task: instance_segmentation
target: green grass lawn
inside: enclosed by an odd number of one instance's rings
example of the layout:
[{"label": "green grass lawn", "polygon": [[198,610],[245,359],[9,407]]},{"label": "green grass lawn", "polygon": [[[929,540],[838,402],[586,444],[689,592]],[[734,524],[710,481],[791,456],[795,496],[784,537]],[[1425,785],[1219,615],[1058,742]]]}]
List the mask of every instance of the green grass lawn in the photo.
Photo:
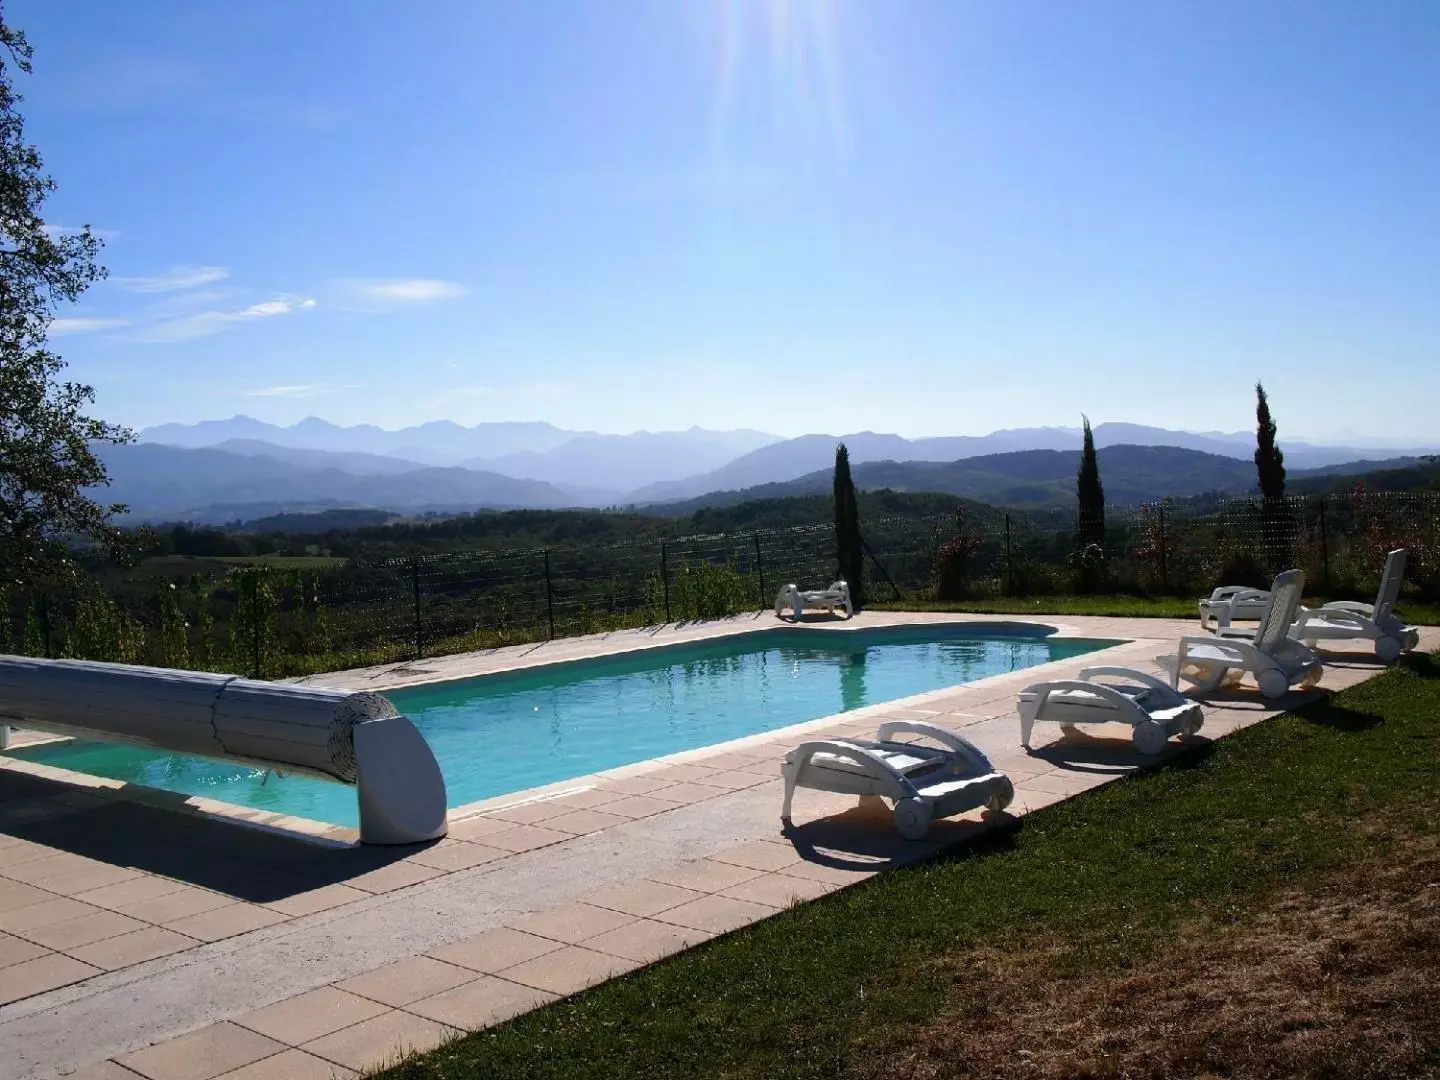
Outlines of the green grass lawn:
[{"label": "green grass lawn", "polygon": [[[908,597],[901,601],[874,600],[868,605],[875,610],[908,610],[994,614],[1071,615],[1199,619],[1196,599],[1172,597],[1151,597],[1117,594],[1113,595],[1022,597],[992,597],[953,602],[944,602]],[[1406,599],[1396,607],[1397,616],[1414,624],[1440,625],[1440,605]],[[1305,603],[1314,607],[1332,598],[1307,596]]]},{"label": "green grass lawn", "polygon": [[[1179,942],[1225,940],[1269,919],[1279,896],[1332,893],[1343,874],[1352,893],[1377,875],[1365,868],[1405,864],[1410,846],[1435,842],[1440,784],[1440,661],[1421,655],[1363,685],[1213,744],[1201,743],[1163,766],[1024,817],[966,850],[877,877],[402,1065],[390,1075],[399,1078],[723,1077],[743,1078],[1219,1075],[1180,1061],[1152,1071],[1128,1071],[1105,1045],[1052,1073],[1012,1045],[1026,1008],[1061,993],[1058,1010],[1030,1045],[1039,1047],[1067,1022],[1063,990],[1098,978],[1119,989],[1083,1009],[1133,1020],[1148,1031],[1145,996],[1121,1010],[1114,995],[1165,984]],[[1283,1057],[1279,1072],[1239,1068],[1228,1075],[1421,1075],[1440,1064],[1440,1023],[1389,1042],[1366,1034],[1372,1021],[1315,1033],[1301,1019],[1299,1036],[1340,1038],[1351,1055],[1330,1069]],[[1012,1038],[1005,1062],[988,1061],[966,1038]],[[1246,970],[1245,949],[1237,949],[1206,977]],[[1194,1054],[1216,1053],[1214,1037],[1196,1041]],[[1015,1019],[993,1013],[1003,1001],[1015,1005]],[[1257,1053],[1248,1035],[1235,1054]],[[1408,954],[1427,956],[1425,939]]]}]

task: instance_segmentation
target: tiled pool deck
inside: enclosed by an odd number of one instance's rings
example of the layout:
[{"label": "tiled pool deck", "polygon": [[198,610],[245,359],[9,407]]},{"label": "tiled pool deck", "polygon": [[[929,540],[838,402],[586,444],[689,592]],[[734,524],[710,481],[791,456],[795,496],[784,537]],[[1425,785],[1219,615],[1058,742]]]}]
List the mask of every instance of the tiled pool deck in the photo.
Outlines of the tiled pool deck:
[{"label": "tiled pool deck", "polygon": [[[795,832],[780,834],[778,761],[788,747],[815,733],[871,735],[884,718],[922,718],[965,731],[1017,782],[1016,816],[1116,779],[1151,761],[1134,754],[1122,725],[1062,740],[1056,727],[1037,727],[1034,755],[1019,747],[1013,695],[1023,685],[1102,663],[1157,670],[1153,660],[1197,624],[1170,620],[1039,617],[1066,635],[1125,640],[1107,650],[511,796],[453,810],[450,837],[429,846],[361,849],[347,831],[114,784],[0,757],[0,1078],[77,1076],[92,1080],[305,1080],[352,1074],[491,1024],[972,836],[989,825],[974,814],[936,824],[926,842],[904,842],[885,818],[867,817],[850,800],[801,790],[796,797]],[[318,677],[312,683],[380,689],[775,626],[768,616],[603,635]],[[1345,688],[1382,670],[1358,641],[1354,653],[1330,653],[1321,690],[1266,704],[1252,690],[1207,699],[1203,739],[1221,737],[1320,693]],[[882,612],[826,629],[941,622],[997,623],[1005,618]],[[1440,629],[1425,628],[1421,648],[1440,648]]]}]

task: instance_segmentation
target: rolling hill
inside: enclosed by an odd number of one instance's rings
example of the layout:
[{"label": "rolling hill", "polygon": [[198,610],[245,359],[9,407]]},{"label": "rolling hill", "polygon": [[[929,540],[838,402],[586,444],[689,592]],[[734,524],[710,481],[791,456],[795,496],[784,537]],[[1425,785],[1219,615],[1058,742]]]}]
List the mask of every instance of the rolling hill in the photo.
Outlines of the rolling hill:
[{"label": "rolling hill", "polygon": [[[1033,510],[1067,508],[1074,504],[1079,451],[1029,450],[968,458],[950,462],[885,461],[863,463],[852,467],[856,485],[867,490],[884,489],[905,492],[942,492],[994,505]],[[1107,500],[1115,505],[1218,492],[1241,494],[1253,492],[1256,482],[1254,465],[1249,461],[1176,447],[1119,445],[1100,449],[1097,455]],[[788,482],[706,494],[700,497],[654,507],[671,516],[689,515],[705,507],[722,507],[755,500],[820,494],[829,491],[833,476],[828,466]]]},{"label": "rolling hill", "polygon": [[[884,462],[943,463],[964,459],[975,460],[1014,451],[1078,452],[1082,441],[1078,431],[1065,428],[1009,429],[980,437],[947,437],[909,440],[896,435],[863,432],[843,436],[809,435],[762,447],[711,472],[670,483],[653,484],[632,493],[628,500],[636,504],[690,500],[711,492],[730,491],[790,481],[832,466],[836,443],[845,442],[853,464]],[[1248,463],[1254,450],[1254,433],[1189,433],[1124,423],[1102,423],[1094,429],[1097,447],[1141,446],[1155,448],[1176,448]],[[1282,440],[1288,466],[1294,469],[1333,466],[1368,457],[1397,457],[1415,450],[1387,452],[1366,451],[1350,447],[1319,447],[1298,441]]]}]

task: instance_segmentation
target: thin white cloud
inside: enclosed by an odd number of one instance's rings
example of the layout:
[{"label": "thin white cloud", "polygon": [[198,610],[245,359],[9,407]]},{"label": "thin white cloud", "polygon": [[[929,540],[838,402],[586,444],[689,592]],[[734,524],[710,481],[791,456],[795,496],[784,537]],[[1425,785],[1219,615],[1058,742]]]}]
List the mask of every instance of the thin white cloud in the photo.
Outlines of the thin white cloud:
[{"label": "thin white cloud", "polygon": [[92,333],[130,325],[130,320],[125,318],[71,317],[69,318],[57,318],[51,321],[48,333],[51,337],[77,334]]},{"label": "thin white cloud", "polygon": [[352,389],[359,389],[361,384],[299,384],[295,385],[280,385],[254,388],[242,391],[242,396],[251,397],[292,398],[306,398],[322,396]]},{"label": "thin white cloud", "polygon": [[343,305],[349,307],[371,312],[384,311],[451,300],[464,295],[465,289],[460,283],[432,278],[408,278],[404,279],[343,279],[332,283]]},{"label": "thin white cloud", "polygon": [[177,266],[161,274],[152,276],[116,277],[109,280],[121,288],[131,292],[150,293],[174,292],[214,283],[225,279],[230,275],[226,267],[210,266]]},{"label": "thin white cloud", "polygon": [[152,342],[174,342],[187,341],[215,334],[241,323],[291,314],[317,306],[315,299],[299,297],[279,297],[235,310],[217,310],[205,311],[179,318],[161,322],[145,328],[137,336],[137,340]]}]

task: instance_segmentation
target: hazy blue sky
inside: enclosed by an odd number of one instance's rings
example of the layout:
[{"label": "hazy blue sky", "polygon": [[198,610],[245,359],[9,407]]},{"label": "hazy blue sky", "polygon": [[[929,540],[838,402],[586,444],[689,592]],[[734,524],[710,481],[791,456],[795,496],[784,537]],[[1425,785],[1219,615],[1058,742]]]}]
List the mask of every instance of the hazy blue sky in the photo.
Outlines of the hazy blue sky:
[{"label": "hazy blue sky", "polygon": [[96,383],[105,416],[136,425],[246,413],[282,423],[308,415],[393,427],[430,419],[537,419],[601,430],[752,426],[787,434],[868,428],[920,435],[1118,419],[1203,430],[1253,425],[1252,382],[1265,379],[1284,435],[1435,436],[1440,386],[1440,2],[1048,2],[725,0],[243,0],[7,0],[5,16],[31,36],[37,75],[20,81],[30,133],[60,184],[50,220],[104,229],[111,278],[64,315],[55,340],[79,376]]}]

